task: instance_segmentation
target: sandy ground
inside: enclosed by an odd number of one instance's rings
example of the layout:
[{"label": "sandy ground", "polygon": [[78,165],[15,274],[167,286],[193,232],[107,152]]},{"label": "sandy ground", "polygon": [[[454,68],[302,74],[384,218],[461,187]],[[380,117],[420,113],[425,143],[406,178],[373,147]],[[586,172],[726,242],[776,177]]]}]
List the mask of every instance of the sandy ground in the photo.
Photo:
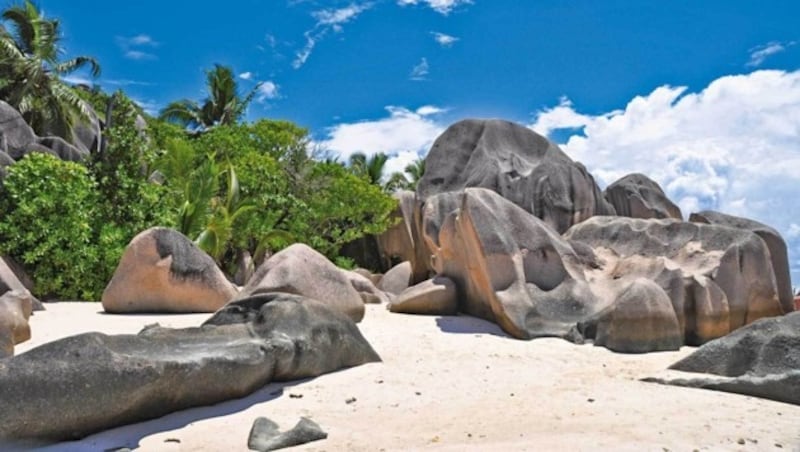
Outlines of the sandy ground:
[{"label": "sandy ground", "polygon": [[[249,430],[256,417],[267,416],[288,429],[303,415],[314,419],[330,434],[328,439],[296,448],[309,451],[468,450],[610,450],[653,451],[762,450],[800,451],[800,407],[733,394],[665,386],[637,381],[642,377],[662,374],[668,365],[693,351],[689,347],[676,352],[641,355],[616,354],[592,345],[577,346],[555,338],[525,342],[508,338],[493,324],[469,317],[431,317],[390,314],[381,306],[370,305],[360,328],[384,361],[310,379],[270,385],[244,399],[178,412],[154,420],[102,432],[78,442],[57,444],[44,450],[73,451],[103,450],[122,446],[148,451],[246,451]],[[34,339],[17,347],[17,354],[51,340],[82,332],[133,333],[154,322],[173,327],[192,326],[201,323],[207,315],[105,315],[98,303],[48,303],[46,312],[37,312],[31,320]]]}]

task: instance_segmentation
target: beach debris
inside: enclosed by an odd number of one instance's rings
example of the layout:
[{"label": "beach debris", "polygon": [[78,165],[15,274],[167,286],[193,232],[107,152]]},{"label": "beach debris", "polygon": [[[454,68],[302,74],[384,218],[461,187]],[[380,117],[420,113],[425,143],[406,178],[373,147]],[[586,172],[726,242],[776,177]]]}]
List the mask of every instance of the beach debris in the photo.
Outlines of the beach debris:
[{"label": "beach debris", "polygon": [[248,448],[255,451],[263,452],[296,446],[319,440],[326,439],[328,435],[317,423],[305,417],[301,417],[300,421],[291,429],[285,432],[280,433],[278,424],[271,420],[265,417],[259,417],[254,422],[249,435],[248,444]]}]

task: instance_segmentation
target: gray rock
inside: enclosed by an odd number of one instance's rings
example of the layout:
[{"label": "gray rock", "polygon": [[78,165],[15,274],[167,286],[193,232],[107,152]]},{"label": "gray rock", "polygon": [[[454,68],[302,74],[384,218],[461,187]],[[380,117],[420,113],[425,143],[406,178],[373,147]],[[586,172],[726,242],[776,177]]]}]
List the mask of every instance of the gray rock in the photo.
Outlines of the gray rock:
[{"label": "gray rock", "polygon": [[451,279],[458,287],[459,311],[494,322],[510,335],[522,339],[551,336],[575,339],[575,324],[592,316],[603,308],[585,280],[581,259],[564,239],[546,223],[491,190],[479,188],[469,188],[459,192],[449,192],[429,197],[422,212],[424,239],[434,256],[433,265],[438,275]]},{"label": "gray rock", "polygon": [[16,162],[4,151],[0,150],[0,181],[8,174],[6,168]]},{"label": "gray rock", "polygon": [[0,358],[14,355],[14,346],[19,343],[29,340],[31,336],[31,332],[28,320],[32,312],[32,298],[28,292],[12,291],[7,291],[0,298]]},{"label": "gray rock", "polygon": [[785,313],[791,312],[795,310],[791,283],[790,270],[786,243],[778,231],[768,226],[756,221],[712,211],[703,211],[690,214],[689,221],[727,226],[754,232],[765,242],[769,250],[773,271],[775,275],[780,302]]},{"label": "gray rock", "polygon": [[2,144],[1,150],[5,152],[14,160],[18,160],[27,153],[29,146],[33,144],[37,138],[33,130],[24,120],[19,112],[5,102],[0,101],[0,140]]},{"label": "gray rock", "polygon": [[[27,295],[31,300],[33,311],[40,311],[44,310],[42,303],[35,297],[31,293],[29,289],[33,284],[29,279],[13,260],[6,257],[0,256],[0,295],[10,291],[16,291]],[[26,278],[29,285],[23,283]],[[23,276],[22,281],[18,276]]]},{"label": "gray rock", "polygon": [[176,231],[165,228],[151,228],[137,235],[126,248],[115,272],[102,295],[102,308],[111,313],[152,312],[214,312],[237,295],[236,288],[230,283],[211,257],[201,250],[186,237]]},{"label": "gray rock", "polygon": [[429,315],[455,315],[458,310],[458,299],[457,288],[454,282],[445,276],[436,276],[431,279],[413,286],[400,293],[387,308],[392,312],[399,313],[409,313]]},{"label": "gray rock", "polygon": [[81,150],[68,142],[62,138],[54,136],[49,136],[36,139],[36,143],[49,149],[63,161],[80,162],[86,160],[89,155],[88,151]]},{"label": "gray rock", "polygon": [[353,287],[359,295],[365,304],[385,304],[390,301],[389,296],[384,292],[376,287],[370,279],[363,275],[354,271],[341,270],[348,279]]},{"label": "gray rock", "polygon": [[386,269],[390,269],[402,262],[410,262],[412,273],[410,284],[423,281],[432,276],[432,271],[430,259],[431,254],[422,238],[420,208],[422,204],[418,202],[414,192],[404,190],[396,192],[392,195],[398,200],[398,206],[391,216],[398,222],[377,237],[378,247]]},{"label": "gray rock", "polygon": [[310,377],[342,368],[377,361],[378,357],[350,319],[318,302],[287,294],[268,294],[232,303],[198,328],[173,329],[151,326],[136,335],[106,335],[98,333],[87,333],[51,342],[0,363],[0,439],[57,441],[75,439],[109,428],[159,417],[174,411],[244,397],[271,381]]},{"label": "gray rock", "polygon": [[683,219],[680,208],[668,199],[662,188],[653,180],[642,174],[634,173],[626,176],[608,186],[604,192],[604,197],[614,208],[617,215],[643,219],[652,218],[662,219],[667,218]]},{"label": "gray rock", "polygon": [[82,153],[89,154],[99,152],[102,138],[102,130],[101,123],[95,111],[87,104],[89,111],[89,118],[83,118],[74,126],[71,143]]},{"label": "gray rock", "polygon": [[665,292],[655,282],[639,277],[622,291],[613,305],[601,312],[593,319],[578,325],[586,338],[594,338],[594,345],[600,345],[617,352],[632,353],[643,353],[655,351],[677,350],[683,345],[684,337],[671,302]]},{"label": "gray rock", "polygon": [[769,252],[763,241],[753,232],[724,226],[684,222],[672,219],[656,220],[635,219],[626,217],[594,217],[571,228],[564,236],[572,242],[582,242],[591,247],[602,262],[598,268],[588,271],[587,278],[592,280],[592,290],[601,298],[612,301],[632,281],[640,277],[656,282],[670,299],[687,343],[699,344],[724,335],[758,319],[782,314]]},{"label": "gray rock", "polygon": [[412,283],[412,266],[410,261],[404,261],[391,268],[382,278],[378,287],[384,291],[395,295],[399,294],[410,287]]},{"label": "gray rock", "polygon": [[685,358],[669,367],[677,371],[711,374],[723,377],[673,378],[660,378],[647,380],[674,385],[704,388],[750,395],[800,405],[800,311],[784,316],[759,320],[726,336],[707,343]]},{"label": "gray rock", "polygon": [[292,429],[282,433],[279,432],[277,424],[265,417],[261,417],[256,419],[251,429],[248,441],[248,448],[256,451],[263,452],[296,446],[319,440],[326,439],[328,434],[322,430],[320,426],[310,419],[303,417]]},{"label": "gray rock", "polygon": [[365,310],[363,300],[351,283],[349,275],[331,262],[323,255],[304,244],[294,244],[275,254],[259,266],[252,278],[236,298],[243,298],[262,293],[275,292],[283,292],[297,294],[320,301],[345,314],[358,323],[364,316]]},{"label": "gray rock", "polygon": [[614,208],[605,200],[593,178],[582,164],[573,161],[553,143],[524,126],[501,120],[485,120],[471,119],[454,123],[435,141],[426,159],[426,170],[416,189],[418,200],[424,202],[436,194],[459,191],[469,187],[489,188],[540,219],[561,234],[571,226],[593,216],[614,214]]}]

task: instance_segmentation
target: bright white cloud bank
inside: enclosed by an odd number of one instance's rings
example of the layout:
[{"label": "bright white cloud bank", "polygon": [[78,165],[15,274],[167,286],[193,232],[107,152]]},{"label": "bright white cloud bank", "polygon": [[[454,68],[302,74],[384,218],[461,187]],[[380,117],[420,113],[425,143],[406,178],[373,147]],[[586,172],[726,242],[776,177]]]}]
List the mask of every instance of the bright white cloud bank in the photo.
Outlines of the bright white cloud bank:
[{"label": "bright white cloud bank", "polygon": [[603,186],[630,172],[644,173],[660,183],[670,197],[679,204],[685,215],[703,209],[711,209],[755,219],[778,229],[789,242],[794,284],[800,284],[800,141],[800,72],[759,71],[744,75],[720,77],[700,92],[692,93],[681,87],[661,86],[646,96],[637,96],[622,110],[596,116],[581,114],[566,98],[557,106],[539,113],[531,127],[543,135],[562,129],[579,129],[560,146],[574,159],[583,162]]},{"label": "bright white cloud bank", "polygon": [[322,148],[338,156],[345,162],[352,154],[360,152],[370,156],[380,152],[390,157],[386,165],[385,174],[389,175],[395,172],[402,172],[405,166],[427,153],[436,137],[442,133],[446,126],[437,121],[436,116],[446,111],[436,106],[426,105],[412,111],[406,108],[393,106],[385,107],[390,116],[381,119],[340,124],[327,129],[327,138],[317,144]]}]

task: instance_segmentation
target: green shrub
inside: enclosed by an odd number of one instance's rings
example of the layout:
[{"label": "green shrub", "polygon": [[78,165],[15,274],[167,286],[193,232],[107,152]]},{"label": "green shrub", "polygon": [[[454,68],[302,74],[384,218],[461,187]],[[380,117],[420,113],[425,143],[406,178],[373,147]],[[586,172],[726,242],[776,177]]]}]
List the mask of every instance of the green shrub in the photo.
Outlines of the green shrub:
[{"label": "green shrub", "polygon": [[108,280],[106,273],[98,271],[101,250],[97,245],[93,228],[96,220],[98,196],[95,183],[84,166],[76,163],[62,161],[48,154],[32,153],[8,168],[8,174],[4,181],[0,201],[0,254],[7,254],[24,264],[34,281],[37,293],[46,297],[92,300],[98,299]]}]

